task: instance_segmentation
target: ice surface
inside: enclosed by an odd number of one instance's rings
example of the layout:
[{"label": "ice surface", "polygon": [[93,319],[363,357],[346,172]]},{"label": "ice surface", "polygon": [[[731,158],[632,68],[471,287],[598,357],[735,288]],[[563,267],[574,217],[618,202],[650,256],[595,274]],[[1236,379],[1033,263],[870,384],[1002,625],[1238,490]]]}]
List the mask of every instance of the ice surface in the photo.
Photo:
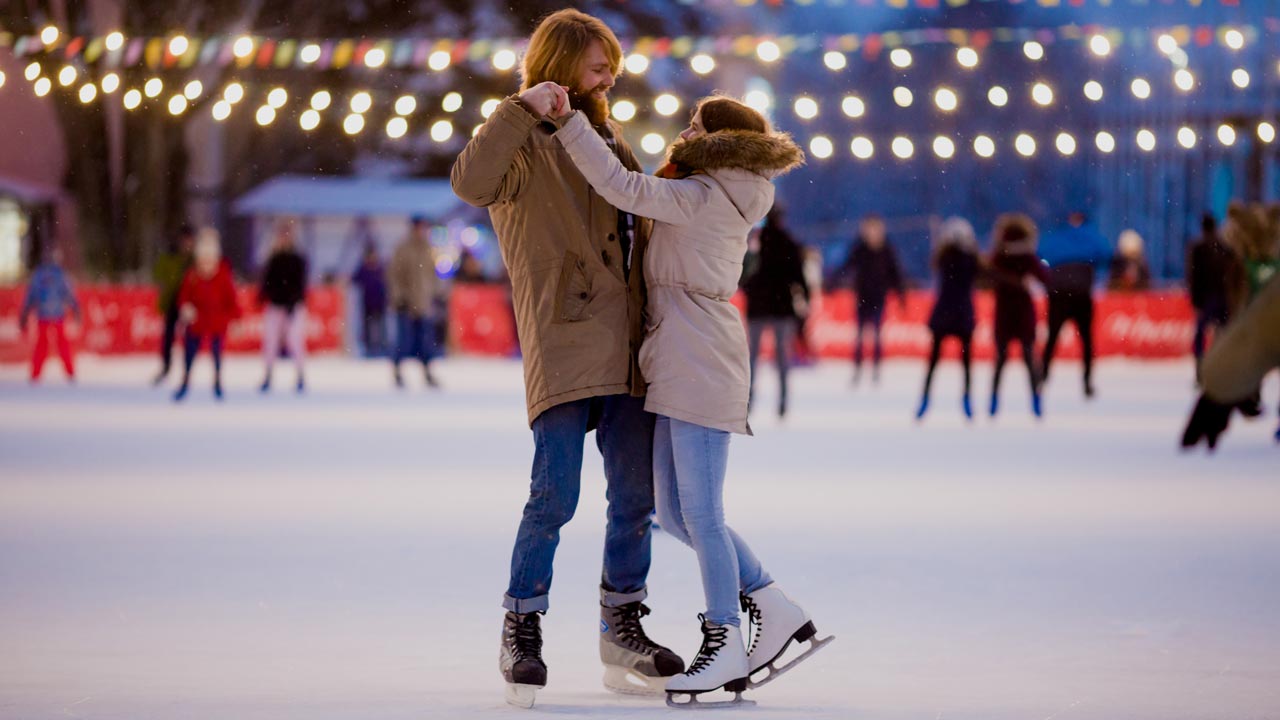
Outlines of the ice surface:
[{"label": "ice surface", "polygon": [[[212,402],[206,360],[183,407],[146,384],[154,367],[148,359],[81,359],[81,385],[67,388],[53,367],[41,387],[28,387],[21,366],[0,366],[0,719],[310,720],[522,717],[503,703],[496,648],[510,547],[527,488],[531,447],[517,362],[451,359],[437,369],[446,390],[393,389],[385,364],[337,358],[314,359],[307,396],[255,393],[261,366],[251,357],[230,360],[225,404]],[[1010,367],[1000,419],[962,422],[955,365],[939,369],[931,414],[922,425],[911,420],[923,372],[918,362],[889,363],[882,386],[851,388],[847,363],[796,371],[791,416],[782,424],[769,415],[777,385],[765,367],[752,438],[734,438],[727,492],[728,517],[783,585],[837,641],[779,682],[749,694],[760,706],[720,715],[769,718],[965,719],[1280,718],[1280,448],[1274,443],[1276,383],[1266,386],[1266,419],[1235,423],[1215,457],[1177,452],[1176,440],[1192,398],[1190,363],[1101,362],[1094,402],[1081,399],[1077,365],[1056,364],[1043,422],[1030,418],[1024,373]],[[603,691],[596,652],[597,594],[604,506],[600,464],[593,450],[585,467],[583,502],[562,541],[545,633],[550,682],[533,714],[614,719],[671,715],[660,699],[624,698]],[[692,553],[666,535],[655,539],[648,629],[688,658],[696,650],[702,596]],[[990,367],[976,370],[975,408],[985,408]],[[293,369],[281,366],[276,386],[290,387]]]}]

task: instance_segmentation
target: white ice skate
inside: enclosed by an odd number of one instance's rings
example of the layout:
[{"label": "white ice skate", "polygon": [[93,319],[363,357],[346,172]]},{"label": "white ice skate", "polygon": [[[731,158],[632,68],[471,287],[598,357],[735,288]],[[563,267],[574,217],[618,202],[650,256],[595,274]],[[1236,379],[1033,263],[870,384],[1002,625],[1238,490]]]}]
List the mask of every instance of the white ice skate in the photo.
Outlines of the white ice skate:
[{"label": "white ice skate", "polygon": [[[749,688],[757,688],[767,684],[788,671],[833,640],[833,635],[818,640],[816,629],[806,611],[788,597],[774,582],[767,586],[742,597],[742,608],[748,613],[754,632],[748,653],[749,665]],[[781,666],[776,665],[792,642],[809,644],[803,653]]]},{"label": "white ice skate", "polygon": [[[742,698],[742,692],[747,689],[749,665],[740,629],[736,627],[709,623],[701,614],[703,643],[687,672],[673,677],[666,683],[667,703],[670,707],[686,709],[704,709],[753,705],[756,703]],[[699,701],[699,695],[721,689],[734,694],[733,700],[707,702]],[[678,702],[677,697],[688,698]]]}]

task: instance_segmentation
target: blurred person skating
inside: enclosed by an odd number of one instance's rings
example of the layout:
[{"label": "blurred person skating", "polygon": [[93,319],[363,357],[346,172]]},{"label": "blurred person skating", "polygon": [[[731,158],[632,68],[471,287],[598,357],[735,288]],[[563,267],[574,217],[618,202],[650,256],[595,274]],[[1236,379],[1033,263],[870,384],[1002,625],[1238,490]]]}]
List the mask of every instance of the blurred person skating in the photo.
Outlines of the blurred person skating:
[{"label": "blurred person skating", "polygon": [[854,384],[860,381],[864,354],[864,335],[869,328],[873,345],[872,358],[872,380],[877,383],[883,354],[881,334],[888,294],[893,291],[897,294],[901,308],[905,313],[906,301],[906,289],[896,252],[887,237],[885,222],[879,215],[871,214],[861,220],[858,233],[848,258],[837,274],[838,280],[851,281],[856,300],[854,354]]},{"label": "blurred person skating", "polygon": [[1045,284],[1047,275],[1036,253],[1037,230],[1034,221],[1021,213],[1008,213],[998,217],[993,234],[994,245],[989,263],[989,274],[992,280],[995,300],[995,358],[989,414],[995,417],[999,408],[999,388],[1010,345],[1014,340],[1020,344],[1030,383],[1033,414],[1041,416],[1040,378],[1035,355],[1036,313],[1030,290],[1032,283]]},{"label": "blurred person skating", "polygon": [[422,362],[426,384],[434,389],[440,385],[432,371],[431,363],[439,353],[436,337],[435,321],[438,314],[438,298],[441,291],[441,284],[436,271],[436,256],[428,237],[429,225],[424,218],[416,217],[411,220],[409,235],[395,250],[387,270],[387,276],[390,301],[396,312],[396,344],[393,356],[393,379],[397,387],[405,386],[400,365],[405,358],[415,358]]},{"label": "blurred person skating", "polygon": [[175,401],[182,401],[188,393],[192,365],[202,345],[207,342],[214,365],[214,377],[213,392],[216,399],[224,398],[221,379],[222,357],[227,330],[231,321],[239,317],[240,313],[230,267],[222,257],[220,239],[217,231],[211,228],[203,228],[198,232],[195,244],[193,267],[187,272],[178,296],[180,318],[184,326],[184,364],[181,385],[173,396]]},{"label": "blurred person skating", "polygon": [[1145,255],[1145,244],[1143,238],[1134,230],[1128,229],[1121,232],[1117,242],[1117,251],[1111,262],[1107,286],[1109,290],[1119,292],[1137,292],[1149,290],[1151,286],[1151,275],[1148,261]]},{"label": "blurred person skating", "polygon": [[50,335],[63,366],[68,381],[75,382],[74,358],[66,333],[66,318],[69,313],[79,322],[81,315],[80,307],[62,265],[62,250],[56,247],[45,251],[43,262],[31,273],[20,313],[20,327],[25,335],[29,326],[30,315],[34,312],[36,319],[36,338],[31,361],[30,378],[32,383],[38,382],[48,355]]},{"label": "blurred person skating", "polygon": [[[690,124],[668,151],[668,162],[655,177],[625,168],[591,127],[583,113],[573,113],[556,134],[591,186],[615,207],[655,220],[652,237],[643,259],[648,294],[646,331],[638,360],[649,385],[645,408],[658,415],[653,444],[655,506],[661,527],[697,553],[707,609],[701,620],[702,645],[686,672],[667,681],[668,703],[720,689],[735,693],[736,704],[754,675],[762,685],[786,670],[773,665],[792,642],[811,645],[792,665],[823,645],[808,614],[777,586],[744,540],[725,524],[723,494],[731,433],[751,434],[747,419],[750,388],[749,349],[739,312],[731,302],[738,286],[751,228],[766,216],[775,199],[772,179],[803,163],[803,153],[786,134],[773,133],[765,117],[737,100],[713,95],[695,105]],[[740,605],[757,629],[748,649],[741,631]]]},{"label": "blurred person skating", "polygon": [[386,328],[387,288],[384,267],[379,257],[376,245],[369,243],[365,249],[361,264],[352,276],[352,282],[358,290],[361,301],[361,342],[365,357],[379,357],[386,353],[387,345]]},{"label": "blurred person skating", "polygon": [[1245,282],[1243,264],[1236,250],[1226,243],[1219,233],[1217,222],[1213,215],[1205,213],[1201,222],[1201,235],[1189,247],[1186,265],[1186,281],[1190,302],[1196,314],[1196,328],[1192,349],[1195,360],[1197,383],[1200,379],[1202,362],[1206,349],[1210,330],[1220,331],[1229,322],[1233,308],[1239,300],[1239,287]]},{"label": "blurred person skating", "polygon": [[643,335],[644,274],[641,265],[651,223],[620,211],[589,187],[552,134],[558,129],[548,114],[564,101],[586,112],[592,128],[628,168],[638,170],[641,165],[608,113],[608,92],[621,70],[622,49],[612,31],[599,19],[568,8],[545,17],[531,37],[521,70],[521,92],[502,101],[469,142],[451,171],[453,191],[470,205],[488,208],[509,276],[524,372],[529,423],[535,440],[532,482],[512,553],[510,580],[506,594],[500,665],[510,703],[531,706],[537,689],[546,685],[540,618],[548,609],[554,559],[562,528],[573,516],[579,499],[585,436],[593,429],[603,458],[608,502],[600,596],[599,650],[608,689],[620,692],[661,692],[668,677],[684,671],[682,658],[648,637],[643,626],[651,552],[654,416],[644,410],[645,382],[635,358]]},{"label": "blurred person skating", "polygon": [[760,250],[756,268],[744,284],[749,331],[750,383],[749,406],[754,395],[757,361],[763,334],[768,329],[774,339],[775,355],[779,378],[778,416],[785,416],[787,409],[790,357],[801,317],[796,305],[808,305],[810,290],[804,273],[802,249],[784,226],[782,209],[775,207],[767,216],[759,236]]},{"label": "blurred person skating", "polygon": [[159,311],[163,319],[164,326],[160,349],[162,366],[153,383],[159,385],[168,377],[172,364],[173,346],[177,338],[177,330],[179,323],[179,311],[178,294],[184,279],[193,262],[194,227],[184,224],[165,252],[158,257],[153,264],[152,275],[157,291]]},{"label": "blurred person skating", "polygon": [[1069,320],[1075,325],[1081,344],[1083,391],[1086,398],[1092,398],[1095,393],[1092,376],[1094,358],[1093,331],[1095,308],[1093,293],[1096,270],[1108,266],[1114,254],[1109,243],[1081,211],[1069,214],[1067,226],[1046,234],[1039,241],[1038,252],[1046,267],[1045,282],[1048,299],[1048,333],[1043,355],[1041,382],[1047,381],[1061,331]]},{"label": "blurred person skating", "polygon": [[949,337],[955,338],[960,344],[964,382],[963,386],[962,409],[967,418],[972,418],[971,389],[971,348],[976,319],[973,298],[973,288],[980,269],[977,240],[972,225],[964,218],[952,217],[945,221],[939,229],[935,242],[933,262],[937,275],[937,293],[928,323],[933,338],[922,398],[916,415],[917,419],[923,418],[929,407],[932,380],[941,355],[943,341]]},{"label": "blurred person skating", "polygon": [[[1280,270],[1280,203],[1270,205],[1245,203],[1234,200],[1228,208],[1228,221],[1224,230],[1224,240],[1238,252],[1242,260],[1242,278],[1237,280],[1234,308],[1241,308],[1259,294],[1261,290]],[[1239,407],[1246,417],[1253,418],[1261,416],[1264,411],[1260,394],[1256,392],[1252,399]]]},{"label": "blurred person skating", "polygon": [[260,391],[266,393],[270,389],[274,364],[279,357],[282,341],[296,368],[296,391],[301,394],[305,388],[305,373],[306,297],[308,277],[307,262],[296,248],[295,225],[290,219],[277,222],[274,247],[264,269],[259,294],[259,301],[264,306],[262,346],[265,369]]}]

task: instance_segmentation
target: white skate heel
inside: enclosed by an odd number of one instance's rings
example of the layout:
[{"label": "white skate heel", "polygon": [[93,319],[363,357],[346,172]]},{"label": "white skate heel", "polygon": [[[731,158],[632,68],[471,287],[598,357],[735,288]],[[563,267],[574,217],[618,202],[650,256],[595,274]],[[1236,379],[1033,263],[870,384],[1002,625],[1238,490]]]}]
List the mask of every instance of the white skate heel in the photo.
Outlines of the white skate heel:
[{"label": "white skate heel", "polygon": [[[816,629],[807,612],[792,600],[774,583],[742,597],[742,608],[746,611],[755,630],[748,655],[750,668],[748,687],[752,689],[764,686],[789,671],[834,640],[833,636],[818,639]],[[800,654],[784,664],[779,664],[791,643],[807,643],[808,647]]]},{"label": "white skate heel", "polygon": [[505,687],[505,699],[507,703],[513,706],[529,709],[533,707],[535,703],[537,690],[541,689],[540,686],[535,685],[508,683]]}]

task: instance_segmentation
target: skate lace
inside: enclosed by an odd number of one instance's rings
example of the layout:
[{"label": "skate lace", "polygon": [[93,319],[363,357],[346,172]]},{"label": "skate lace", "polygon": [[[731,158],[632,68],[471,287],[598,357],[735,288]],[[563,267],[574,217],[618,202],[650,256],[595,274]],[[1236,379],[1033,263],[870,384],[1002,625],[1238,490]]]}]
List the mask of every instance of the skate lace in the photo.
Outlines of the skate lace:
[{"label": "skate lace", "polygon": [[633,648],[645,654],[652,654],[657,651],[659,646],[647,636],[640,621],[652,611],[642,603],[636,602],[614,608],[616,632],[617,637]]},{"label": "skate lace", "polygon": [[749,621],[749,625],[755,628],[748,651],[749,656],[754,651],[761,636],[761,632],[763,627],[763,616],[757,604],[748,595],[740,595],[741,609],[748,614]]},{"label": "skate lace", "polygon": [[698,614],[702,624],[702,629],[704,637],[703,642],[695,658],[686,672],[687,675],[697,674],[713,662],[720,649],[726,645],[727,631],[726,626],[714,626],[708,623],[704,615]]},{"label": "skate lace", "polygon": [[540,659],[540,654],[542,642],[538,618],[534,612],[521,616],[517,615],[514,619],[507,619],[507,632],[512,641],[513,655],[517,661],[527,659]]}]

